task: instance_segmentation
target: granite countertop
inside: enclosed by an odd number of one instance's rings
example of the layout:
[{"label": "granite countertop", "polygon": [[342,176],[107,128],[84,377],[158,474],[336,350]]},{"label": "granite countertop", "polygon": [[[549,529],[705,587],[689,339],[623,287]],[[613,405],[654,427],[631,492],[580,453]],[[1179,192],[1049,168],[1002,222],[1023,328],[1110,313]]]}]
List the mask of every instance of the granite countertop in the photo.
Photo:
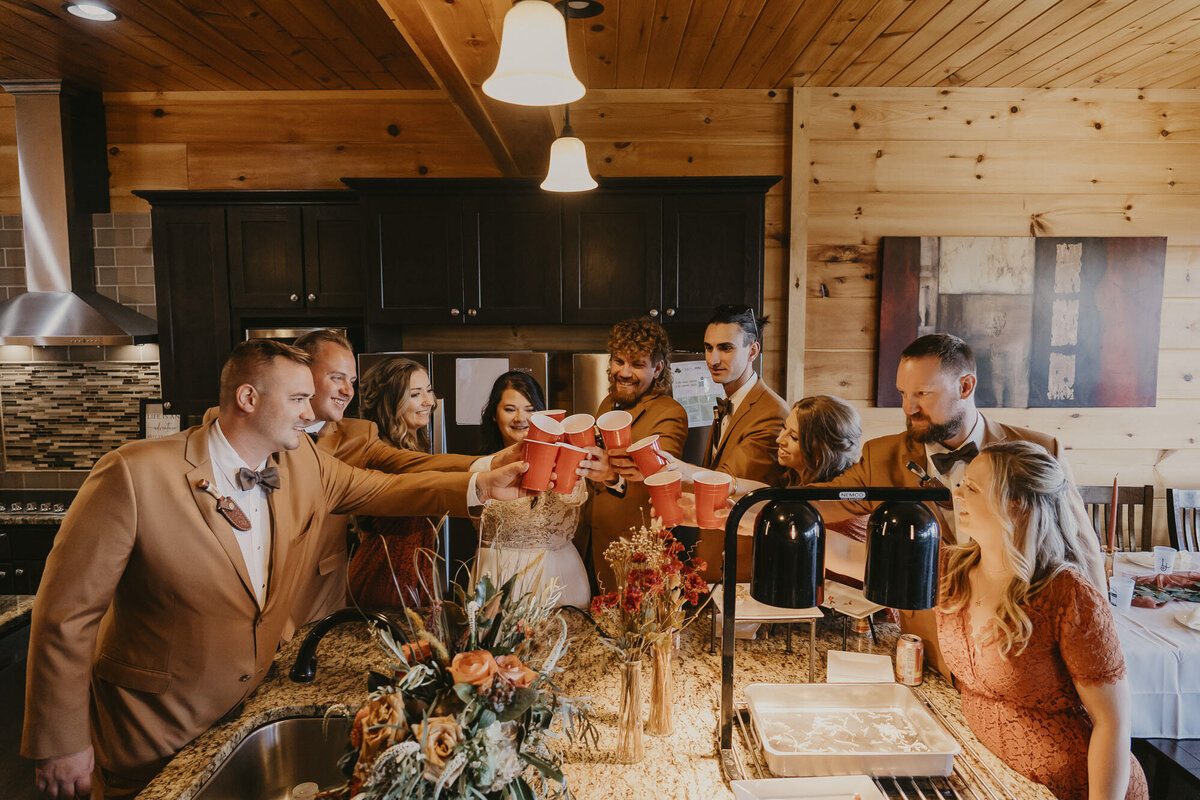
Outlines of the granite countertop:
[{"label": "granite countertop", "polygon": [[[579,800],[653,796],[664,798],[733,798],[723,779],[717,752],[716,729],[719,712],[720,654],[708,652],[708,624],[705,618],[683,633],[675,669],[676,731],[668,737],[645,736],[645,759],[634,765],[618,764],[613,757],[619,690],[619,661],[595,637],[577,615],[568,616],[573,639],[558,684],[565,693],[592,697],[593,720],[600,734],[599,748],[590,750],[581,745],[568,746],[564,752],[568,785]],[[292,683],[287,675],[302,637],[298,635],[282,648],[268,676],[235,718],[222,720],[180,752],[140,795],[140,800],[189,800],[241,740],[264,723],[287,717],[320,715],[337,703],[356,708],[366,696],[365,670],[386,668],[386,659],[372,642],[365,625],[349,624],[336,627],[321,643],[316,681],[308,685]],[[793,635],[794,654],[785,652],[783,630],[778,625],[774,636],[736,643],[735,687],[757,682],[802,682],[808,679],[807,626],[797,626]],[[1019,800],[1053,800],[1049,791],[1013,772],[965,733],[981,760],[972,760],[978,770],[981,761]],[[939,674],[927,669],[922,691],[962,733],[967,731],[956,692]],[[817,634],[817,681],[824,681],[825,651],[842,648],[841,626],[822,623]],[[881,640],[874,652],[892,655],[898,630],[893,624],[876,625]],[[847,650],[866,649],[867,638],[850,634]],[[649,662],[643,664],[644,711],[648,708]]]},{"label": "granite countertop", "polygon": [[14,629],[28,623],[32,611],[34,596],[30,595],[0,595],[0,635],[6,634],[10,629]]}]

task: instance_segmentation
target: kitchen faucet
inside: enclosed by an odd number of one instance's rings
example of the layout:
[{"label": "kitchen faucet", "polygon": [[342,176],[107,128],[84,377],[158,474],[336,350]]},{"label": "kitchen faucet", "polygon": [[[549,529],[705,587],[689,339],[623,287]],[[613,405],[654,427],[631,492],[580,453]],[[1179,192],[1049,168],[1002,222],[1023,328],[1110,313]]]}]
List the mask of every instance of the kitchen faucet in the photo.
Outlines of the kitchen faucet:
[{"label": "kitchen faucet", "polygon": [[316,623],[312,629],[308,632],[300,646],[295,662],[290,672],[290,677],[293,682],[304,683],[312,682],[315,678],[317,662],[316,651],[321,638],[335,626],[341,623],[355,621],[366,621],[376,626],[385,625],[399,642],[407,641],[407,637],[397,624],[380,611],[370,612],[351,607],[347,607],[333,612]]}]

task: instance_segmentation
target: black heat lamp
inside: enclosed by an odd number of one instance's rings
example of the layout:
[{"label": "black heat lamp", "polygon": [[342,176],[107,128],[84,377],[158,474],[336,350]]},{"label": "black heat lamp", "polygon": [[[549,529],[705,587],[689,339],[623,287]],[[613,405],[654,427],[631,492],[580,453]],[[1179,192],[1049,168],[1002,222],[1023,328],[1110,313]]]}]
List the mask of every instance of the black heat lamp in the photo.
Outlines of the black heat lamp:
[{"label": "black heat lamp", "polygon": [[734,630],[736,604],[737,528],[744,514],[757,503],[767,502],[755,524],[750,594],[758,602],[777,607],[798,609],[818,606],[823,598],[825,525],[811,501],[863,501],[880,503],[869,519],[864,594],[868,600],[886,606],[911,610],[930,608],[936,605],[940,535],[935,516],[923,503],[950,500],[947,489],[903,489],[888,487],[872,487],[853,490],[835,489],[764,488],[747,493],[732,507],[726,523],[723,581],[722,680],[721,689],[720,746],[723,767],[730,776],[740,775],[732,748]]}]

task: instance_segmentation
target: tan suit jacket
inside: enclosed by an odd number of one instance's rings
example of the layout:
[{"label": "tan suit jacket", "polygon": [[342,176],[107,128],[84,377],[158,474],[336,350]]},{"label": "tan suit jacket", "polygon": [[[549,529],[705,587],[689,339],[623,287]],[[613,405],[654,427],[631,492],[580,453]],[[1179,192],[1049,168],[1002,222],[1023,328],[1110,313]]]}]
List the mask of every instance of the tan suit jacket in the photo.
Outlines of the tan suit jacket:
[{"label": "tan suit jacket", "polygon": [[[615,575],[603,557],[604,551],[610,543],[649,522],[651,511],[650,494],[642,482],[627,481],[624,496],[618,497],[602,486],[596,484],[590,504],[591,549],[594,573],[603,592],[615,589]],[[656,433],[660,435],[659,445],[662,450],[676,457],[681,457],[688,432],[686,410],[669,395],[652,394],[644,396],[631,408],[625,409],[633,416],[632,431],[632,442]],[[597,417],[614,408],[611,394],[602,401],[596,413]]]},{"label": "tan suit jacket", "polygon": [[[477,457],[451,454],[430,454],[394,447],[381,440],[376,423],[345,416],[340,422],[325,422],[318,434],[316,448],[353,467],[396,473],[428,471],[467,472]],[[290,639],[296,628],[318,620],[350,604],[347,589],[348,552],[346,538],[348,519],[346,515],[331,514],[326,519],[321,536],[324,546],[318,555],[315,573],[309,581],[301,581],[298,586],[291,619],[284,629],[283,639]],[[214,407],[205,412],[204,423],[217,418],[219,409]]]},{"label": "tan suit jacket", "polygon": [[268,495],[272,529],[270,566],[265,604],[258,605],[232,526],[216,511],[214,498],[196,487],[200,479],[214,480],[207,445],[208,424],[169,437],[130,443],[98,460],[68,511],[49,556],[32,617],[22,754],[32,759],[75,753],[94,743],[98,766],[128,781],[147,781],[170,757],[250,694],[270,668],[300,581],[314,574],[328,515],[358,511],[389,515],[466,513],[467,474],[392,476],[352,468],[321,452],[305,436],[296,450],[274,454],[269,461],[279,468],[281,488]]},{"label": "tan suit jacket", "polygon": [[[711,429],[705,451],[704,467],[773,486],[781,484],[784,471],[777,459],[777,439],[789,412],[788,404],[764,383],[761,376],[751,388],[735,412],[714,455]],[[712,530],[700,530],[694,554],[706,562],[705,578],[710,581],[719,580],[723,573],[724,533]],[[738,581],[750,581],[752,547],[748,537],[741,537],[738,560]]]},{"label": "tan suit jacket", "polygon": [[[850,487],[887,487],[920,488],[920,481],[905,465],[912,460],[925,470],[927,461],[924,445],[910,440],[906,432],[870,439],[864,444],[861,459],[838,478],[815,486]],[[1041,445],[1060,462],[1072,482],[1073,478],[1069,465],[1062,454],[1064,449],[1055,437],[1035,431],[992,421],[984,417],[983,445],[1012,440],[1025,440]],[[822,503],[821,512],[826,521],[834,521],[871,513],[878,504],[864,501]],[[929,504],[937,519],[944,538],[948,540],[950,529],[946,524],[942,508]]]}]

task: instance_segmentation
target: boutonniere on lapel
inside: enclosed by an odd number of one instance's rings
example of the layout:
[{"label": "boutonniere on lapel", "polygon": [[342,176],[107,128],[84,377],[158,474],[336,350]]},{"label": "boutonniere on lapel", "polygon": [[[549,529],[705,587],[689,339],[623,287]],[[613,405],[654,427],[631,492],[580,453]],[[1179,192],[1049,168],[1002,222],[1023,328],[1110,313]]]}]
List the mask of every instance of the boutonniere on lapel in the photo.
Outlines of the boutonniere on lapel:
[{"label": "boutonniere on lapel", "polygon": [[231,498],[221,495],[210,481],[206,479],[200,479],[195,486],[213,496],[216,500],[216,510],[236,529],[240,531],[248,531],[251,527],[250,521],[242,509]]}]

